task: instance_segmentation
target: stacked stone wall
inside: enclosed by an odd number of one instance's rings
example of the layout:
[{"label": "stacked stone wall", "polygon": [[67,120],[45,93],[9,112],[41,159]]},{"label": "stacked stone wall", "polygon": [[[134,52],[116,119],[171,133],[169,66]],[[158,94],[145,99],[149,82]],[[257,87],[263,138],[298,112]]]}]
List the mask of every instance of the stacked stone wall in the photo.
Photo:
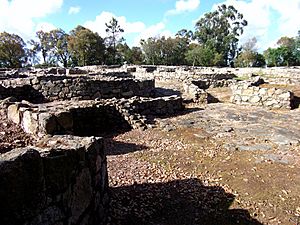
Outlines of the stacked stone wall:
[{"label": "stacked stone wall", "polygon": [[3,99],[9,96],[15,97],[18,99],[30,100],[33,102],[41,101],[43,98],[50,101],[57,100],[66,100],[74,98],[83,99],[88,99],[103,98],[105,99],[114,97],[119,98],[123,97],[128,98],[135,96],[150,96],[154,87],[154,80],[138,80],[130,78],[106,78],[100,77],[78,76],[51,76],[41,76],[25,78],[11,79],[0,81],[0,97]]},{"label": "stacked stone wall", "polygon": [[133,66],[127,68],[130,70],[134,67],[136,72],[131,73],[137,77],[144,78],[149,78],[159,80],[174,80],[185,81],[189,80],[212,79],[214,80],[231,79],[234,77],[241,77],[250,76],[254,74],[263,76],[273,82],[282,82],[288,80],[291,82],[299,82],[300,76],[300,67],[283,67],[261,68],[228,68],[206,67],[197,67],[179,66],[175,67],[161,66]]},{"label": "stacked stone wall", "polygon": [[0,195],[1,203],[0,218],[0,224],[5,225],[58,225],[69,224],[96,225],[106,224],[107,211],[108,205],[108,183],[106,161],[103,148],[103,140],[100,138],[88,137],[82,138],[71,136],[55,136],[43,139],[37,146],[15,149],[0,156]]},{"label": "stacked stone wall", "polygon": [[183,109],[182,98],[175,96],[153,98],[139,97],[135,97],[128,99],[113,99],[97,101],[65,101],[41,104],[19,103],[12,103],[7,110],[8,118],[15,123],[20,125],[24,131],[37,137],[41,137],[50,134],[70,134],[83,136],[90,135],[100,135],[106,131],[114,132],[119,129],[144,128],[148,126],[147,121],[149,116],[166,116],[179,112]]},{"label": "stacked stone wall", "polygon": [[232,94],[231,101],[236,104],[248,104],[257,106],[261,106],[273,109],[279,109],[283,108],[287,109],[291,109],[293,98],[293,94],[289,91],[281,89],[271,88],[264,88],[256,86],[252,86],[251,84],[247,83],[242,83],[235,85],[231,86],[232,90]]}]

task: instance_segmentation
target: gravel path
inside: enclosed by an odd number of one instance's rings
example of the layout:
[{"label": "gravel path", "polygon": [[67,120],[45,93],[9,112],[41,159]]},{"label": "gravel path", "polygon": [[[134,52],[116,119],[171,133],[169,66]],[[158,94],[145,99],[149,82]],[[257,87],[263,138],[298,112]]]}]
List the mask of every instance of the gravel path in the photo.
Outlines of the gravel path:
[{"label": "gravel path", "polygon": [[[227,186],[218,185],[218,180],[217,176],[211,174],[206,171],[202,174],[187,171],[189,161],[179,160],[182,151],[188,150],[191,146],[173,138],[163,137],[160,131],[154,129],[152,130],[142,131],[134,130],[118,136],[106,142],[108,159],[109,182],[111,191],[110,220],[110,224],[161,224],[165,225],[212,224],[261,224],[251,217],[248,211],[240,208],[231,209],[230,206],[236,197]],[[157,155],[159,159],[155,158],[149,160],[149,156]]]},{"label": "gravel path", "polygon": [[192,110],[185,115],[159,120],[159,128],[142,131],[134,130],[117,136],[107,141],[107,146],[109,181],[111,191],[110,224],[159,224],[166,225],[187,224],[291,224],[290,219],[300,218],[300,185],[299,160],[300,156],[299,139],[299,111],[269,111],[264,109],[222,104],[210,104],[204,109]]}]

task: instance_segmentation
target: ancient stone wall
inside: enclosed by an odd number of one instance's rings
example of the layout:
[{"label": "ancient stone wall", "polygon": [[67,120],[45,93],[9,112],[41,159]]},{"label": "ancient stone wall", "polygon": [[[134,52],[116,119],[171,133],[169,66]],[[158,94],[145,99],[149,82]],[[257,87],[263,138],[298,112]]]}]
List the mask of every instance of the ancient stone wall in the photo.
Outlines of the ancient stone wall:
[{"label": "ancient stone wall", "polygon": [[231,86],[232,92],[231,102],[238,104],[247,104],[266,107],[274,109],[281,109],[279,108],[291,109],[291,106],[293,98],[293,94],[289,91],[281,89],[271,88],[264,88],[256,86],[253,86],[249,83],[240,83]]},{"label": "ancient stone wall", "polygon": [[88,137],[82,138],[71,136],[52,136],[54,137],[42,139],[36,147],[28,147],[20,149],[15,149],[0,156],[0,197],[1,201],[0,222],[1,225],[57,225],[69,224],[96,225],[106,224],[106,220],[108,203],[108,197],[107,193],[108,187],[106,160],[103,149],[103,140],[100,138]]},{"label": "ancient stone wall", "polygon": [[181,82],[186,81],[205,79],[216,80],[228,79],[232,79],[235,75],[231,73],[227,73],[225,70],[224,73],[217,72],[213,73],[204,73],[203,71],[191,68],[192,67],[166,67],[160,66],[162,67],[137,67],[135,72],[132,72],[133,75],[139,79],[146,78],[158,80],[166,80],[164,81],[172,80],[176,80]]},{"label": "ancient stone wall", "polygon": [[138,80],[129,78],[104,77],[83,75],[81,76],[55,76],[51,75],[49,76],[40,76],[24,78],[1,80],[0,83],[0,96],[2,99],[12,95],[18,99],[24,99],[33,102],[38,102],[43,98],[50,101],[57,100],[64,100],[73,98],[84,99],[104,98],[105,99],[114,97],[119,98],[123,97],[128,98],[135,96],[150,96],[151,92],[154,88],[154,80]]},{"label": "ancient stone wall", "polygon": [[135,97],[128,99],[112,99],[97,101],[64,101],[41,104],[19,103],[12,103],[8,108],[8,118],[15,123],[20,125],[24,131],[35,136],[41,137],[50,134],[70,134],[82,136],[92,135],[95,136],[101,136],[108,131],[112,132],[125,129],[147,128],[147,116],[164,116],[171,115],[183,109],[182,98],[175,96],[168,97],[153,98]]},{"label": "ancient stone wall", "polygon": [[135,71],[131,73],[140,78],[149,78],[159,80],[175,80],[184,81],[191,80],[210,79],[214,80],[231,79],[236,76],[237,77],[241,77],[250,76],[253,74],[263,76],[268,79],[268,81],[277,83],[280,82],[286,82],[287,80],[292,83],[299,83],[300,75],[300,67],[283,67],[261,68],[228,68],[206,67],[202,67],[174,66],[173,67],[167,66],[130,66],[126,69],[129,71]]}]

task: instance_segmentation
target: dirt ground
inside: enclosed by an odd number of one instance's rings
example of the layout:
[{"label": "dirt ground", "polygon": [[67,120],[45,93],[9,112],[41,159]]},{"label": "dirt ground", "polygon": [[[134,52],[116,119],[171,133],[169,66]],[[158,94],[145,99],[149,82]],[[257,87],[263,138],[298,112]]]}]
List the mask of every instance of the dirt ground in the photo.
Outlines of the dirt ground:
[{"label": "dirt ground", "polygon": [[34,144],[34,139],[29,135],[24,132],[20,126],[18,126],[6,118],[6,113],[4,109],[0,109],[0,119],[1,117],[0,124],[0,154],[3,153],[7,152],[15,148],[22,147],[23,147]]},{"label": "dirt ground", "polygon": [[[257,107],[239,106],[227,103],[230,97],[230,88],[208,89],[207,91],[222,102],[200,106],[188,105],[184,114],[179,116],[157,120],[158,127],[144,131],[135,130],[117,136],[107,140],[108,168],[111,193],[110,224],[159,224],[163,225],[218,224],[300,224],[300,109],[275,111]],[[293,87],[297,96],[299,87]]]},{"label": "dirt ground", "polygon": [[[283,119],[284,125],[280,124],[281,130],[268,130],[273,135],[254,138],[269,121],[261,114],[261,125],[258,121],[256,127],[259,132],[253,134],[250,130],[254,127],[244,119],[243,129],[249,129],[249,134],[243,133],[244,139],[239,136],[238,124],[231,123],[231,127],[226,126],[226,116],[221,113],[223,123],[212,123],[213,115],[209,120],[208,115],[216,114],[229,106],[218,107],[224,104],[216,104],[206,109],[190,112],[184,115],[159,121],[160,127],[143,131],[134,130],[115,137],[107,141],[107,145],[109,180],[112,196],[111,207],[111,224],[229,224],[294,224],[299,217],[300,205],[300,147],[300,129],[300,115],[295,119],[296,126],[289,126],[288,123],[293,122],[288,120],[289,112],[273,112],[272,116],[279,114],[274,120]],[[285,131],[294,132],[298,141],[287,143],[279,143],[281,136],[272,140],[278,133],[283,136]],[[266,116],[271,112],[255,108],[246,113],[251,116],[257,111],[261,113],[265,112]],[[230,106],[238,111],[242,109]],[[290,132],[285,136],[291,136]]]}]

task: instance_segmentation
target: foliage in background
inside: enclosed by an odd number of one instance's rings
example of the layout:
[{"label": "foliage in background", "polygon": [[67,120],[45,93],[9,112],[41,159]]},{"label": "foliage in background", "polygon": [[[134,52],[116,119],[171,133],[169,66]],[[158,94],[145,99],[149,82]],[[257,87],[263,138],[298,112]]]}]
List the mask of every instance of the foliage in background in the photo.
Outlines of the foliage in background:
[{"label": "foliage in background", "polygon": [[123,37],[120,37],[121,33],[125,32],[124,31],[124,29],[119,25],[117,20],[113,17],[110,21],[109,23],[105,23],[107,36],[105,39],[106,47],[106,53],[105,57],[106,59],[105,63],[108,64],[118,64],[121,62],[121,58],[119,54],[118,56],[117,46],[124,41]]},{"label": "foliage in background", "polygon": [[217,10],[205,14],[196,24],[195,28],[194,37],[202,47],[203,50],[212,49],[213,53],[219,55],[216,57],[222,56],[221,66],[227,66],[231,65],[239,51],[238,45],[239,37],[243,32],[243,28],[247,25],[247,21],[243,19],[243,14],[239,13],[233,6],[227,6],[224,4],[220,6],[219,5]]},{"label": "foliage in background", "polygon": [[291,66],[300,65],[300,31],[298,31],[298,36],[294,38],[288,37],[281,37],[277,42],[278,47],[276,48],[268,48],[268,49],[264,51],[264,56],[268,67],[269,66]]},{"label": "foliage in background", "polygon": [[104,60],[105,46],[104,41],[99,35],[86,28],[81,26],[78,26],[70,32],[68,43],[68,48],[71,58],[72,65],[76,66],[99,65],[103,64]]},{"label": "foliage in background", "polygon": [[182,37],[178,35],[174,38],[170,38],[172,37],[167,38],[163,36],[159,38],[149,38],[146,40],[141,40],[142,49],[145,55],[145,63],[155,65],[181,65],[185,64],[185,53],[187,50],[189,45],[189,41],[186,37]]},{"label": "foliage in background", "polygon": [[234,65],[237,67],[261,67],[265,65],[265,60],[263,55],[257,52],[256,43],[257,43],[257,39],[254,37],[250,39],[249,39],[242,45],[242,49],[240,53],[236,59],[235,58]]},{"label": "foliage in background", "polygon": [[26,56],[26,54],[25,43],[21,37],[15,34],[10,34],[6,32],[2,32],[4,33],[0,33],[0,67],[18,68],[23,66],[22,65],[27,61]]},{"label": "foliage in background", "polygon": [[119,24],[117,20],[113,17],[106,25],[106,37],[102,38],[99,34],[92,31],[82,26],[78,26],[69,32],[69,34],[61,29],[56,29],[48,32],[40,31],[36,32],[36,38],[30,41],[26,44],[20,36],[4,32],[0,34],[0,67],[11,67],[34,66],[38,67],[61,66],[73,66],[127,64],[175,65],[209,66],[262,67],[263,66],[289,66],[300,65],[300,30],[297,37],[282,37],[278,40],[276,48],[269,48],[262,54],[258,53],[256,45],[257,41],[255,37],[248,40],[241,46],[239,46],[239,38],[247,24],[242,15],[232,6],[227,6],[223,4],[218,7],[215,11],[204,14],[196,23],[194,32],[184,29],[178,31],[174,37],[169,37],[161,36],[151,37],[140,42],[140,47],[129,47],[122,35],[125,31]]}]

